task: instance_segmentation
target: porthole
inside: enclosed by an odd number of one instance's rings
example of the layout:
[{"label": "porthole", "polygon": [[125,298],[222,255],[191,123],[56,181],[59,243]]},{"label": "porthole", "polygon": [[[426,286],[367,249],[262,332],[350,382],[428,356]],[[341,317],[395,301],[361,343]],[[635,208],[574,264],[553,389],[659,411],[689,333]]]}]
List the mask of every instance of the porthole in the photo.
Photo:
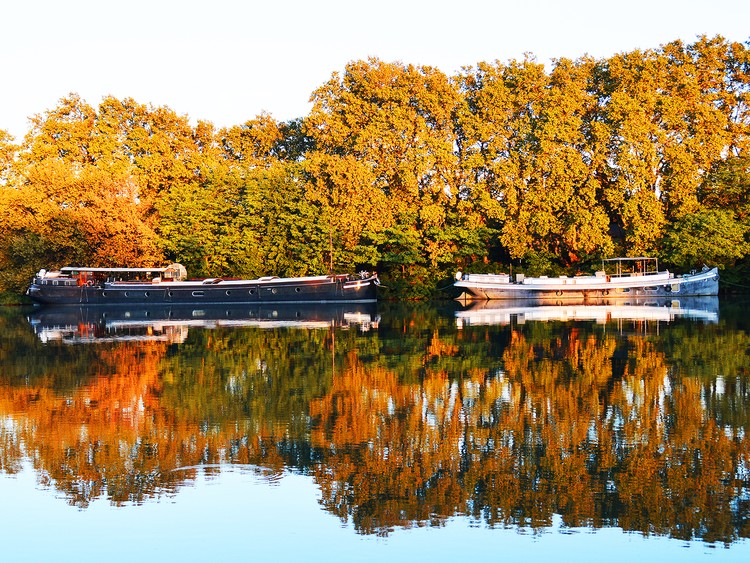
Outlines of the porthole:
[{"label": "porthole", "polygon": [[192,294],[193,297],[202,297],[204,296],[204,292],[202,291],[193,291]]},{"label": "porthole", "polygon": [[173,297],[173,293],[170,289],[170,291],[168,291],[168,295],[169,297]]},{"label": "porthole", "polygon": [[250,289],[249,292],[250,295],[254,295],[255,293],[255,289]]},{"label": "porthole", "polygon": [[144,291],[144,297],[148,298],[150,294],[147,290],[145,293]]},{"label": "porthole", "polygon": [[271,290],[272,294],[276,294],[277,293],[277,289],[276,288],[272,288]]},{"label": "porthole", "polygon": [[124,297],[129,297],[129,292],[125,291],[124,293]]},{"label": "porthole", "polygon": [[301,292],[301,288],[300,287],[296,287],[295,290],[296,293],[300,293]]},{"label": "porthole", "polygon": [[105,291],[102,292],[102,297],[106,297],[107,296],[107,292]]},{"label": "porthole", "polygon": [[227,296],[230,296],[231,295],[231,291],[230,290],[226,290],[226,292],[225,292]]}]

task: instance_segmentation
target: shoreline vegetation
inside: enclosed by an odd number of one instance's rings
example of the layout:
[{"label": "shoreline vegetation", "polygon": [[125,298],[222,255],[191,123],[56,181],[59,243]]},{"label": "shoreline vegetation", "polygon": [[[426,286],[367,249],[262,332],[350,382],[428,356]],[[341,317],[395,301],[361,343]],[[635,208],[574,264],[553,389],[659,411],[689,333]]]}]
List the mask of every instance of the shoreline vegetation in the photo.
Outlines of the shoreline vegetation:
[{"label": "shoreline vegetation", "polygon": [[383,283],[382,298],[419,299],[437,297],[457,272],[523,272],[529,275],[590,273],[603,257],[656,255],[662,266],[679,273],[707,265],[721,267],[722,291],[748,291],[744,281],[750,278],[750,45],[715,37],[618,54],[607,59],[558,59],[548,69],[530,56],[523,60],[482,62],[451,77],[436,68],[370,59],[351,62],[312,93],[310,114],[284,123],[265,113],[228,129],[129,99],[104,98],[96,108],[72,92],[54,108],[32,117],[27,135],[19,141],[0,129],[0,304],[18,303],[35,271],[64,266],[156,266],[175,261],[185,265],[191,277],[303,276],[338,271],[376,271]]}]

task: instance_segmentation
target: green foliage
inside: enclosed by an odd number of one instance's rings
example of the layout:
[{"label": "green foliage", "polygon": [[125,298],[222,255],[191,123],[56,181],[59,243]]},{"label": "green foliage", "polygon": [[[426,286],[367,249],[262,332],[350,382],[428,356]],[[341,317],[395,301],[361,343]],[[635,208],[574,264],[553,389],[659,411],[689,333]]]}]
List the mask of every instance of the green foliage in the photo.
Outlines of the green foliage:
[{"label": "green foliage", "polygon": [[174,184],[157,202],[156,208],[160,215],[159,232],[161,245],[169,259],[181,261],[186,267],[191,276],[227,276],[251,273],[257,269],[253,256],[245,249],[253,247],[254,238],[248,224],[250,213],[247,204],[243,182],[226,169],[218,169],[209,174],[204,185]]},{"label": "green foliage", "polygon": [[730,267],[738,260],[750,253],[750,244],[748,240],[750,228],[737,220],[733,210],[709,209],[695,214],[687,215],[678,220],[666,237],[665,242],[666,256],[670,262],[683,269],[689,269],[705,264],[717,265],[722,268]]},{"label": "green foliage", "polygon": [[703,206],[710,208],[725,209],[730,209],[735,212],[738,220],[747,222],[750,218],[750,154],[737,157],[733,156],[716,162],[713,169],[704,182],[699,192],[699,197]]},{"label": "green foliage", "polygon": [[259,263],[259,272],[263,275],[296,276],[326,274],[330,267],[330,242],[331,236],[330,219],[318,203],[310,199],[300,176],[300,166],[293,164],[277,164],[268,170],[251,175],[248,179],[248,188],[253,204],[253,216],[251,221],[257,242],[257,252]]},{"label": "green foliage", "polygon": [[564,270],[561,268],[554,255],[544,252],[530,252],[523,257],[520,268],[524,274],[531,276],[549,275],[551,276],[563,274]]},{"label": "green foliage", "polygon": [[3,238],[7,260],[0,269],[0,287],[19,294],[24,292],[36,270],[34,268],[35,263],[45,264],[54,263],[63,252],[61,248],[56,248],[52,242],[35,233],[14,232],[6,234]]}]

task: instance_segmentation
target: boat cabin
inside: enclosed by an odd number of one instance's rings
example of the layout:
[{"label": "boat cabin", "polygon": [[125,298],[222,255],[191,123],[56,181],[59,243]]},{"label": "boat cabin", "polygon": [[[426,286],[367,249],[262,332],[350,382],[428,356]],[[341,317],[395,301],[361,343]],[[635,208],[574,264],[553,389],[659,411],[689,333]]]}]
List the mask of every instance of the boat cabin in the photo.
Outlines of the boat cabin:
[{"label": "boat cabin", "polygon": [[180,264],[175,263],[166,267],[140,268],[109,268],[87,267],[64,267],[57,271],[51,271],[41,270],[37,275],[37,283],[41,285],[62,285],[85,286],[102,285],[106,283],[159,283],[163,281],[181,281],[187,278],[186,269]]}]

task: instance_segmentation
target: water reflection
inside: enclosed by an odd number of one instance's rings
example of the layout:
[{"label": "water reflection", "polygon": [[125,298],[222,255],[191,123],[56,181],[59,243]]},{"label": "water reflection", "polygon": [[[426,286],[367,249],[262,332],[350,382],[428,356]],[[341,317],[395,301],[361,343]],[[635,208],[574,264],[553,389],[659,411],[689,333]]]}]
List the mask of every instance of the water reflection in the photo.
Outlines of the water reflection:
[{"label": "water reflection", "polygon": [[59,341],[69,344],[93,343],[115,340],[147,340],[180,343],[185,341],[190,327],[209,329],[221,327],[251,327],[268,328],[291,327],[310,329],[337,327],[347,328],[355,326],[365,331],[377,326],[378,319],[375,304],[275,304],[267,305],[233,306],[135,306],[104,307],[100,306],[51,306],[36,308],[29,314],[28,319],[41,342]]},{"label": "water reflection", "polygon": [[[110,335],[94,346],[66,346],[63,338],[40,340],[39,331],[88,323],[89,316],[63,321],[40,311],[28,318],[7,314],[2,317],[4,366],[0,384],[0,470],[12,474],[30,459],[39,477],[81,508],[100,496],[117,504],[142,502],[190,485],[200,469],[231,464],[259,466],[272,474],[291,470],[311,476],[321,492],[321,506],[365,533],[385,533],[397,527],[440,523],[459,514],[493,525],[546,528],[558,517],[566,527],[617,527],[642,533],[729,543],[750,536],[750,364],[748,331],[716,309],[670,305],[668,323],[653,317],[653,306],[643,318],[631,309],[629,320],[650,323],[659,330],[621,330],[612,308],[605,315],[565,313],[560,322],[536,321],[551,316],[524,311],[524,321],[477,324],[461,310],[383,304],[370,315],[369,331],[347,329],[351,324],[328,320],[324,328],[298,330],[276,323],[223,324],[224,318],[192,324],[182,339],[119,339],[118,312],[97,312],[93,331]],[[146,323],[167,321],[150,312]],[[456,318],[470,319],[457,327]]]},{"label": "water reflection", "polygon": [[666,322],[673,321],[677,318],[686,318],[715,323],[719,320],[719,304],[718,297],[693,297],[678,299],[591,299],[584,303],[565,303],[537,305],[530,301],[522,300],[492,301],[469,302],[463,309],[456,312],[457,326],[495,324],[507,325],[512,322],[541,321],[595,321],[601,325],[614,320],[647,321],[657,321]]}]

